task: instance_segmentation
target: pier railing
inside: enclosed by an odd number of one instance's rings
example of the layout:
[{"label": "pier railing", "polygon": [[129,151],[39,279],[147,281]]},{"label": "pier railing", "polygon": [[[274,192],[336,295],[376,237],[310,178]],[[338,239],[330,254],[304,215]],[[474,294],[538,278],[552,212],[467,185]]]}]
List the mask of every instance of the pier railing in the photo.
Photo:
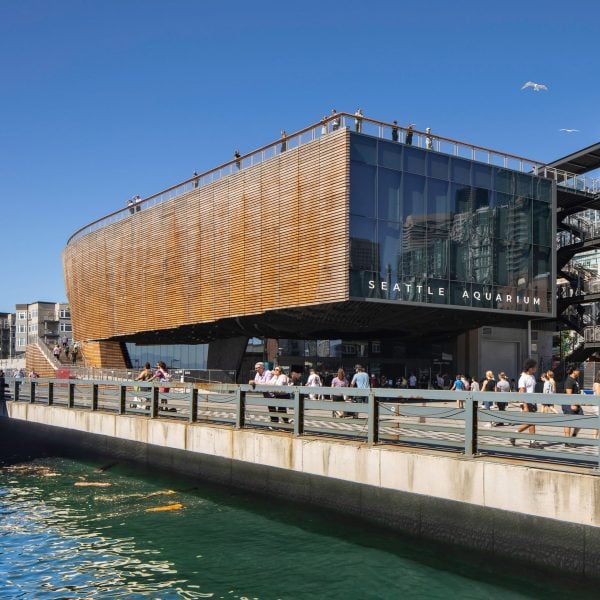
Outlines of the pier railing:
[{"label": "pier railing", "polygon": [[572,190],[592,194],[600,194],[600,178],[594,179],[547,166],[538,161],[442,136],[362,116],[358,123],[355,115],[343,112],[326,116],[320,121],[250,152],[239,156],[218,166],[135,202],[96,220],[81,228],[70,237],[67,244],[86,234],[126,218],[139,218],[139,212],[146,208],[159,204],[215,182],[246,168],[254,166],[274,157],[322,137],[344,129],[349,129],[377,137],[434,151],[554,180],[559,186]]},{"label": "pier railing", "polygon": [[[218,423],[238,428],[271,429],[297,436],[308,435],[357,440],[372,444],[389,444],[427,448],[463,454],[468,457],[485,454],[526,457],[534,460],[568,464],[590,464],[597,469],[600,465],[598,432],[600,428],[600,397],[588,395],[465,392],[376,388],[372,389],[235,385],[222,385],[216,389],[183,383],[90,380],[26,379],[7,378],[9,400],[91,411],[104,411],[143,418],[183,420],[192,423]],[[561,405],[569,406],[576,403],[583,406],[583,415],[562,414]],[[522,412],[519,407],[524,400],[538,408],[538,412]],[[482,408],[486,402],[497,403],[497,409],[492,406]],[[545,405],[557,412],[541,412]],[[535,433],[525,429],[527,425],[535,427]],[[576,437],[568,437],[576,430],[580,430]]]}]

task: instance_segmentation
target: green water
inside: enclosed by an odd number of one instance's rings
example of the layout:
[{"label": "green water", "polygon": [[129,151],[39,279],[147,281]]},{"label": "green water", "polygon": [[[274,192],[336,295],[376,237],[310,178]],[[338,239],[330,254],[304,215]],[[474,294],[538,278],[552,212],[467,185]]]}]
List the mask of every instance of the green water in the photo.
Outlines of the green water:
[{"label": "green water", "polygon": [[[0,598],[128,598],[218,598],[222,599],[385,598],[477,599],[508,598],[591,598],[599,595],[537,574],[516,575],[511,567],[494,560],[427,545],[326,512],[308,510],[281,501],[210,486],[195,481],[148,472],[131,465],[117,464],[99,472],[99,461],[50,458],[17,463],[0,469]],[[147,510],[176,503],[183,506],[178,510],[151,513]],[[110,483],[108,487],[78,487],[77,482]]]}]

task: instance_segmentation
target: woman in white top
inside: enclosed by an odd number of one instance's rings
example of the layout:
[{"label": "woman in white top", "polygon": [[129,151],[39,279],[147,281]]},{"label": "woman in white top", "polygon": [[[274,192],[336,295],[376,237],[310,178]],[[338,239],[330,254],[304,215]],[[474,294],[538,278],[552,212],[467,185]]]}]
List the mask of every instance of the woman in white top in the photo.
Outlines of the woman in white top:
[{"label": "woman in white top", "polygon": [[[313,367],[309,372],[309,376],[307,381],[306,386],[311,387],[322,387],[322,382],[320,376],[316,372]],[[309,394],[310,399],[316,399],[316,394]]]},{"label": "woman in white top", "polygon": [[[282,371],[281,367],[277,366],[273,369],[271,378],[268,383],[269,385],[280,386],[285,386],[289,385],[289,377]],[[287,408],[282,406],[276,407],[269,406],[270,413],[277,412],[287,414]],[[278,398],[289,399],[290,397],[289,393],[285,392],[273,392],[273,397]],[[278,422],[279,419],[271,414],[271,422]],[[284,423],[289,423],[289,418],[285,417],[281,417]]]},{"label": "woman in white top", "polygon": [[[553,371],[550,370],[545,373],[546,376],[544,381],[543,390],[544,394],[556,394],[556,384]],[[548,413],[551,412],[555,414],[559,414],[557,410],[552,403],[543,403],[542,406],[542,412]]]}]

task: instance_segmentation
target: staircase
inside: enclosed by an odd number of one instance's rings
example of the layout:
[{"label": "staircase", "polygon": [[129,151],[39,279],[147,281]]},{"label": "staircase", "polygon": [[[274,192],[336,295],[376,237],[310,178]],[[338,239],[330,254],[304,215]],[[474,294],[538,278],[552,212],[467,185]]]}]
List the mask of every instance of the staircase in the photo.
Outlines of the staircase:
[{"label": "staircase", "polygon": [[61,364],[56,360],[46,345],[46,344],[39,340],[35,342],[28,344],[26,348],[26,372],[35,371],[41,377],[54,378],[57,370]]}]

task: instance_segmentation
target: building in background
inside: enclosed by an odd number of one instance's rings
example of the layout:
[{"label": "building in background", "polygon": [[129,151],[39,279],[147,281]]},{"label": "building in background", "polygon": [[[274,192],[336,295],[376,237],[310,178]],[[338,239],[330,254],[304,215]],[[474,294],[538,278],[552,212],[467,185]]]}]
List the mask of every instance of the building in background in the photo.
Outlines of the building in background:
[{"label": "building in background", "polygon": [[13,313],[0,312],[0,359],[12,359],[15,355],[15,343],[16,321],[16,315]]},{"label": "building in background", "polygon": [[25,353],[28,344],[41,342],[50,347],[57,343],[71,345],[73,341],[71,317],[68,303],[62,303],[42,301],[37,301],[29,304],[17,304],[15,315],[15,351],[17,355]]}]

